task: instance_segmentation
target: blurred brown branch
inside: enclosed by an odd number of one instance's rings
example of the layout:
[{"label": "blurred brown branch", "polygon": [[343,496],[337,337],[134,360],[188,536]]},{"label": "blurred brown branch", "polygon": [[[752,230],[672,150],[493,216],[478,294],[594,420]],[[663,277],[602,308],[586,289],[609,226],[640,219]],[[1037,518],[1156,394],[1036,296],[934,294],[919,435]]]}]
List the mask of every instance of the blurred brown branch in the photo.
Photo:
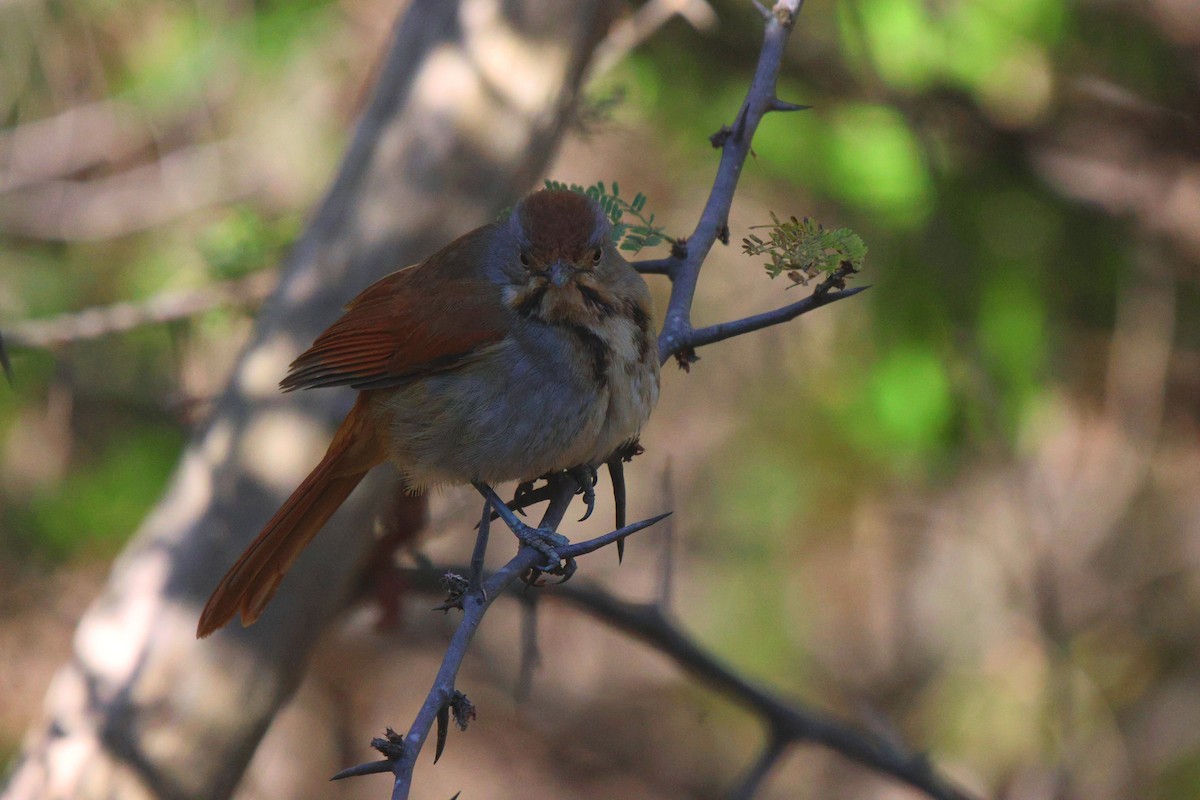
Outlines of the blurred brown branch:
[{"label": "blurred brown branch", "polygon": [[11,235],[53,240],[85,240],[111,238],[152,227],[190,212],[245,197],[261,187],[264,179],[239,144],[228,141],[184,147],[167,153],[153,163],[132,167],[116,174],[85,180],[47,179],[0,194],[0,229]]},{"label": "blurred brown branch", "polygon": [[235,306],[253,306],[269,296],[278,284],[278,271],[265,269],[242,278],[228,280],[193,289],[166,291],[141,301],[128,301],[47,318],[14,322],[6,328],[11,344],[22,347],[51,348],[79,341],[125,332],[145,325],[158,324],[187,318],[220,308]]},{"label": "blurred brown branch", "polygon": [[706,0],[650,0],[641,5],[634,13],[618,22],[597,48],[595,58],[589,72],[589,78],[603,74],[639,45],[650,37],[675,16],[681,17],[698,30],[707,30],[713,27],[717,20],[715,12]]},{"label": "blurred brown branch", "polygon": [[11,192],[38,184],[65,178],[97,165],[119,163],[154,144],[153,130],[131,105],[116,100],[104,100],[69,108],[54,116],[25,123],[7,130],[0,130],[0,158],[4,167],[0,170],[0,192]]}]

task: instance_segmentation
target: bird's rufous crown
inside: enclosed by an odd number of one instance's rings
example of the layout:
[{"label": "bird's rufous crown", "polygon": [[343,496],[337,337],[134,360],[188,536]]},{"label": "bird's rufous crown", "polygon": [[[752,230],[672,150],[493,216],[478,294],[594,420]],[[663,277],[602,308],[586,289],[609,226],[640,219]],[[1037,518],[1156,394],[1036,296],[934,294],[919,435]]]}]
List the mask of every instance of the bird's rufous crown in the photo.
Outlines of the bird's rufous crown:
[{"label": "bird's rufous crown", "polygon": [[575,191],[546,189],[533,194],[524,199],[517,209],[524,239],[523,246],[537,261],[548,262],[557,259],[577,261],[594,248],[602,244],[608,228],[607,220],[599,205],[585,195]]}]

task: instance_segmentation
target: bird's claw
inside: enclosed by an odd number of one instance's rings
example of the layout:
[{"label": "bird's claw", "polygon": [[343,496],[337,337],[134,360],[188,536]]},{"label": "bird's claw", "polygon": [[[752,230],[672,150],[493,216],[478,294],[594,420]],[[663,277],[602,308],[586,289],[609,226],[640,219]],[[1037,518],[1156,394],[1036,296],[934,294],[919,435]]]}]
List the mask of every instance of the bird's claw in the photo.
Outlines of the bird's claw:
[{"label": "bird's claw", "polygon": [[580,465],[566,471],[575,480],[579,487],[579,493],[583,495],[586,511],[579,521],[584,521],[590,517],[594,510],[596,497],[595,488],[598,481],[598,471],[593,465]]},{"label": "bird's claw", "polygon": [[524,515],[524,507],[522,503],[526,496],[530,494],[534,491],[535,481],[523,481],[517,485],[510,507],[518,513]]},{"label": "bird's claw", "polygon": [[537,587],[546,585],[538,579],[543,575],[561,576],[554,584],[563,584],[574,575],[577,569],[577,562],[572,556],[561,560],[553,566],[545,565],[541,567],[532,567],[526,581],[527,585]]}]

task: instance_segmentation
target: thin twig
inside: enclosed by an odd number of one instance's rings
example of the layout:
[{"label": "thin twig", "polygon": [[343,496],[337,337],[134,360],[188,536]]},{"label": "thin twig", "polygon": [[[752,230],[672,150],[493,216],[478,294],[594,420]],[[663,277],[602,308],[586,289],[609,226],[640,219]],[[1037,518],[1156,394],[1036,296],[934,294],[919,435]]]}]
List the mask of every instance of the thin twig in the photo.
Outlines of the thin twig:
[{"label": "thin twig", "polygon": [[808,708],[794,700],[786,699],[744,678],[695,642],[657,605],[623,601],[594,586],[583,584],[569,584],[557,588],[548,597],[563,600],[632,635],[668,656],[692,676],[717,689],[761,716],[774,733],[788,743],[811,742],[823,745],[876,771],[904,782],[939,800],[967,800],[969,796],[940,777],[923,755],[901,751],[892,743],[853,729],[844,723]]},{"label": "thin twig", "polygon": [[808,312],[860,293],[870,287],[854,287],[837,292],[822,294],[814,293],[790,305],[748,317],[692,330],[678,340],[678,347],[680,351],[697,348],[788,321]]},{"label": "thin twig", "polygon": [[223,206],[262,190],[268,179],[257,158],[245,145],[234,140],[182,147],[165,154],[153,163],[133,166],[115,174],[83,180],[53,180],[31,184],[21,189],[4,193],[0,201],[0,225],[7,234],[54,241],[81,241],[109,239],[152,228],[203,208]]},{"label": "thin twig", "polygon": [[521,653],[519,673],[514,693],[518,701],[528,698],[532,690],[534,672],[541,662],[540,652],[538,644],[538,601],[539,593],[530,591],[519,594],[521,605]]},{"label": "thin twig", "polygon": [[789,743],[786,739],[772,733],[758,758],[739,782],[729,793],[728,800],[752,800],[773,767],[787,750]]},{"label": "thin twig", "polygon": [[477,527],[476,543],[472,554],[468,594],[479,594],[482,590],[483,574],[489,535],[492,510],[490,501],[485,498],[480,522]]}]

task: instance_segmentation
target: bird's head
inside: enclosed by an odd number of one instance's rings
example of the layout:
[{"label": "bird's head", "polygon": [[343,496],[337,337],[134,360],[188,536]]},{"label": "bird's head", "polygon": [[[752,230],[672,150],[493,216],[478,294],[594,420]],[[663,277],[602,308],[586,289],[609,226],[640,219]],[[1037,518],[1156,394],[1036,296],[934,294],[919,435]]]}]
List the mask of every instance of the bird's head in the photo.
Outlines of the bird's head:
[{"label": "bird's head", "polygon": [[587,323],[602,315],[613,313],[619,301],[616,293],[633,272],[618,252],[612,240],[612,228],[607,216],[595,201],[578,192],[546,189],[529,195],[514,208],[505,232],[510,251],[505,257],[505,272],[511,282],[505,294],[510,307],[520,315],[555,324]]}]

